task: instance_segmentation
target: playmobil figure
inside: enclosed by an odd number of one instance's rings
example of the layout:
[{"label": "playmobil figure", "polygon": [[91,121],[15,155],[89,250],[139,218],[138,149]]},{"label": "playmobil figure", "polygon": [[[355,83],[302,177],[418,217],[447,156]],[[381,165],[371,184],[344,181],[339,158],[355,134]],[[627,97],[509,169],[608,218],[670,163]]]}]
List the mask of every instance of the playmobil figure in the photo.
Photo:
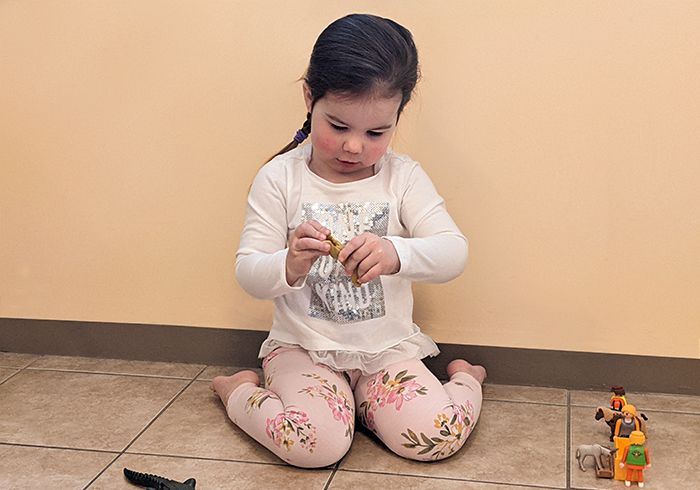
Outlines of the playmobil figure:
[{"label": "playmobil figure", "polygon": [[628,404],[622,407],[622,417],[617,420],[615,425],[614,436],[628,438],[633,431],[640,431],[640,424],[638,419],[636,416],[636,406]]},{"label": "playmobil figure", "polygon": [[596,470],[599,471],[605,468],[605,465],[602,458],[603,454],[612,460],[612,454],[618,450],[616,449],[610,449],[597,444],[591,445],[579,445],[576,451],[576,457],[582,471],[586,471],[584,464],[585,459],[589,456],[592,456],[594,460]]},{"label": "playmobil figure", "polygon": [[613,394],[610,400],[610,405],[611,409],[617,411],[621,411],[622,407],[628,403],[625,397],[625,389],[621,386],[614,386],[609,389]]},{"label": "playmobil figure", "polygon": [[620,464],[620,468],[626,467],[625,484],[628,488],[633,480],[637,482],[641,489],[644,485],[644,479],[643,472],[645,468],[649,468],[651,464],[648,451],[644,445],[645,441],[645,435],[640,431],[632,431],[629,437],[630,445],[624,448]]},{"label": "playmobil figure", "polygon": [[[623,417],[622,413],[603,406],[600,406],[596,408],[595,420],[599,420],[603,419],[610,428],[610,442],[614,440],[616,422]],[[639,413],[636,418],[639,424],[640,430],[646,434],[647,433],[646,422],[649,418],[643,413]]]}]

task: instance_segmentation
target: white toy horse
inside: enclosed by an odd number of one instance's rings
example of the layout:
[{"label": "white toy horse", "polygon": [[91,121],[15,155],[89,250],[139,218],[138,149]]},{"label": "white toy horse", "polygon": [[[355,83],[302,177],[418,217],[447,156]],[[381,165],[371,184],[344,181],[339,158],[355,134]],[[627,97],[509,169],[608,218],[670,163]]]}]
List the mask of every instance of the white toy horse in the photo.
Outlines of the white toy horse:
[{"label": "white toy horse", "polygon": [[594,444],[592,445],[579,445],[576,451],[576,457],[582,471],[586,471],[583,463],[588,456],[592,456],[594,458],[596,470],[602,470],[604,467],[601,457],[605,455],[611,458],[613,453],[617,451],[617,449],[609,449],[598,444]]}]

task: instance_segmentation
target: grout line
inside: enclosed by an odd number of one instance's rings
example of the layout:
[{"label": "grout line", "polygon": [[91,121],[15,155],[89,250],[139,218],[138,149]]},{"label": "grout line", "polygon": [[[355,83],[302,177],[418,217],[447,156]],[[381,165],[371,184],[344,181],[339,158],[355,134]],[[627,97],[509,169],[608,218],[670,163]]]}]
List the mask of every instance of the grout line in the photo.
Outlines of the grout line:
[{"label": "grout line", "polygon": [[119,459],[150,426],[181,396],[181,394],[195,382],[196,377],[202,373],[207,366],[203,366],[200,370],[179,392],[174,395],[171,399],[146,425],[142,430],[138,432],[134,438],[127,444],[111,462],[107,465],[85,486],[83,490],[88,488],[109,468]]},{"label": "grout line", "polygon": [[347,452],[340,460],[333,465],[333,470],[329,476],[329,477],[323,489],[323,490],[327,490],[329,489],[332,482],[336,475],[339,470],[342,463],[347,457]]},{"label": "grout line", "polygon": [[567,406],[566,402],[561,403],[557,403],[542,401],[522,400],[518,400],[499,398],[484,397],[483,400],[492,402],[493,401],[511,403],[524,404],[539,405],[559,407],[565,407]]},{"label": "grout line", "polygon": [[[33,364],[34,363],[40,360],[43,356],[38,356],[37,358],[27,362],[20,366],[16,365],[6,365],[4,364],[0,365],[0,368],[8,369],[12,369],[23,370],[27,368]],[[4,352],[6,351],[0,351],[0,353]]]},{"label": "grout line", "polygon": [[[152,374],[132,373],[125,373],[109,371],[85,370],[78,369],[60,368],[27,367],[26,370],[35,371],[41,371],[62,372],[86,374],[94,374],[114,376],[124,376],[146,378],[170,379],[189,380],[197,379],[190,376],[173,376]],[[202,374],[200,370],[197,375]]]},{"label": "grout line", "polygon": [[571,418],[571,393],[568,389],[566,394],[567,402],[567,413],[566,422],[565,445],[565,464],[566,484],[566,488],[571,488]]},{"label": "grout line", "polygon": [[[264,371],[261,367],[232,366],[206,365],[204,370],[211,368],[224,368],[231,371],[231,375],[244,370],[248,370],[255,371],[257,374],[262,375]],[[222,375],[217,375],[209,377],[203,378],[199,377],[204,373],[200,372],[196,378],[199,381],[211,381],[214,377]]]},{"label": "grout line", "polygon": [[328,478],[323,488],[323,490],[328,490],[334,478],[338,471],[337,464],[336,465],[336,466],[331,473]]},{"label": "grout line", "polygon": [[5,446],[15,446],[31,448],[51,449],[60,450],[65,450],[87,452],[96,453],[119,454],[119,451],[113,451],[100,449],[80,448],[64,446],[56,446],[37,444],[4,442],[0,442],[0,445]]},{"label": "grout line", "polygon": [[[8,381],[19,374],[22,370],[20,369],[16,369],[14,373],[13,373],[9,375],[4,379],[0,380],[0,385],[1,385]],[[14,369],[16,368],[6,368],[9,369]]]},{"label": "grout line", "polygon": [[[638,413],[642,412],[643,413],[650,412],[648,413],[668,414],[691,415],[700,415],[700,411],[696,410],[690,411],[670,410],[666,409],[650,409],[642,407],[635,405]],[[571,407],[576,408],[586,408],[595,409],[597,406],[580,405],[576,404],[572,404]],[[604,405],[598,405],[601,406],[606,406]]]},{"label": "grout line", "polygon": [[196,460],[218,462],[238,463],[245,464],[255,464],[271,466],[293,467],[285,462],[275,462],[255,461],[236,459],[220,458],[201,456],[188,456],[173,454],[152,453],[146,452],[135,451],[133,452],[126,452],[121,455],[134,455],[145,456],[160,457],[180,459],[191,460]]},{"label": "grout line", "polygon": [[104,472],[108,469],[120,458],[122,454],[118,454],[100,471],[99,471],[97,475],[90,480],[87,484],[82,490],[87,490]]},{"label": "grout line", "polygon": [[188,459],[219,462],[226,462],[250,464],[256,464],[276,466],[292,466],[283,462],[274,462],[254,461],[237,459],[219,458],[200,456],[186,456],[174,454],[155,453],[135,451],[126,453],[115,450],[94,449],[86,448],[80,448],[64,446],[56,446],[36,444],[24,443],[0,442],[0,446],[17,446],[21,447],[45,449],[62,450],[96,453],[113,454],[117,456],[128,455],[151,456],[156,457],[163,457],[179,459]]},{"label": "grout line", "polygon": [[561,488],[559,487],[553,487],[545,485],[541,485],[524,483],[515,483],[491,481],[441,476],[433,476],[418,474],[396,473],[392,473],[384,471],[372,470],[350,469],[338,469],[338,471],[345,472],[367,474],[378,474],[390,476],[395,476],[415,478],[420,478],[430,480],[440,480],[460,482],[478,483],[480,484],[504,486],[510,486],[518,488],[527,488],[546,489],[550,490],[554,488]]},{"label": "grout line", "polygon": [[24,369],[26,369],[33,365],[35,363],[42,359],[45,356],[41,355],[38,355],[38,357],[29,362],[21,368]]},{"label": "grout line", "polygon": [[121,454],[125,453],[146,430],[172,405],[181,395],[184,391],[188,389],[191,385],[195,383],[196,376],[200,374],[207,367],[203,367],[197,375],[192,379],[175,395],[171,399],[146,425],[131,441],[127,446],[122,449]]}]

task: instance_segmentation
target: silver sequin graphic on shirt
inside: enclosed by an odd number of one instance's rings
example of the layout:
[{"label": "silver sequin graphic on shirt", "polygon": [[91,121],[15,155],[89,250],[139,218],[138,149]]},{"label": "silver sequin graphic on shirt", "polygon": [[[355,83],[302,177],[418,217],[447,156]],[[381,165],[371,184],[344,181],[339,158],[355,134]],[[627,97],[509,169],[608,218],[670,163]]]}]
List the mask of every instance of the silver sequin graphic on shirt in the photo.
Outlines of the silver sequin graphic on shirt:
[{"label": "silver sequin graphic on shirt", "polygon": [[[353,285],[349,276],[345,274],[343,267],[330,256],[324,256],[315,261],[307,277],[307,283],[311,289],[311,299],[309,307],[309,316],[342,324],[346,324],[383,317],[385,313],[384,292],[380,277],[359,287]],[[347,203],[303,203],[302,208],[302,221],[314,219],[331,230],[333,236],[343,243],[364,232],[370,232],[379,236],[385,236],[388,230],[389,210],[389,203],[359,202]]]}]

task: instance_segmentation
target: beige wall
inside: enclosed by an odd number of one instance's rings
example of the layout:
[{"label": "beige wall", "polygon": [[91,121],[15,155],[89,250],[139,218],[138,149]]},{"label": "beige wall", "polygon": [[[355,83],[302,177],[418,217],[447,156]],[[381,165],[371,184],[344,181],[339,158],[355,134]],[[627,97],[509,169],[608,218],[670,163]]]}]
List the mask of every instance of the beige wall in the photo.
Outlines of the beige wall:
[{"label": "beige wall", "polygon": [[330,21],[353,10],[392,16],[413,30],[421,53],[424,76],[417,97],[407,110],[394,146],[423,162],[472,245],[466,274],[446,286],[417,286],[416,321],[439,342],[700,358],[700,53],[700,2],[690,1],[378,1],[372,2],[136,1],[0,1],[0,316],[266,329],[270,321],[270,304],[251,299],[235,284],[233,263],[249,184],[260,163],[293,135],[304,114],[299,82],[316,36]]}]

